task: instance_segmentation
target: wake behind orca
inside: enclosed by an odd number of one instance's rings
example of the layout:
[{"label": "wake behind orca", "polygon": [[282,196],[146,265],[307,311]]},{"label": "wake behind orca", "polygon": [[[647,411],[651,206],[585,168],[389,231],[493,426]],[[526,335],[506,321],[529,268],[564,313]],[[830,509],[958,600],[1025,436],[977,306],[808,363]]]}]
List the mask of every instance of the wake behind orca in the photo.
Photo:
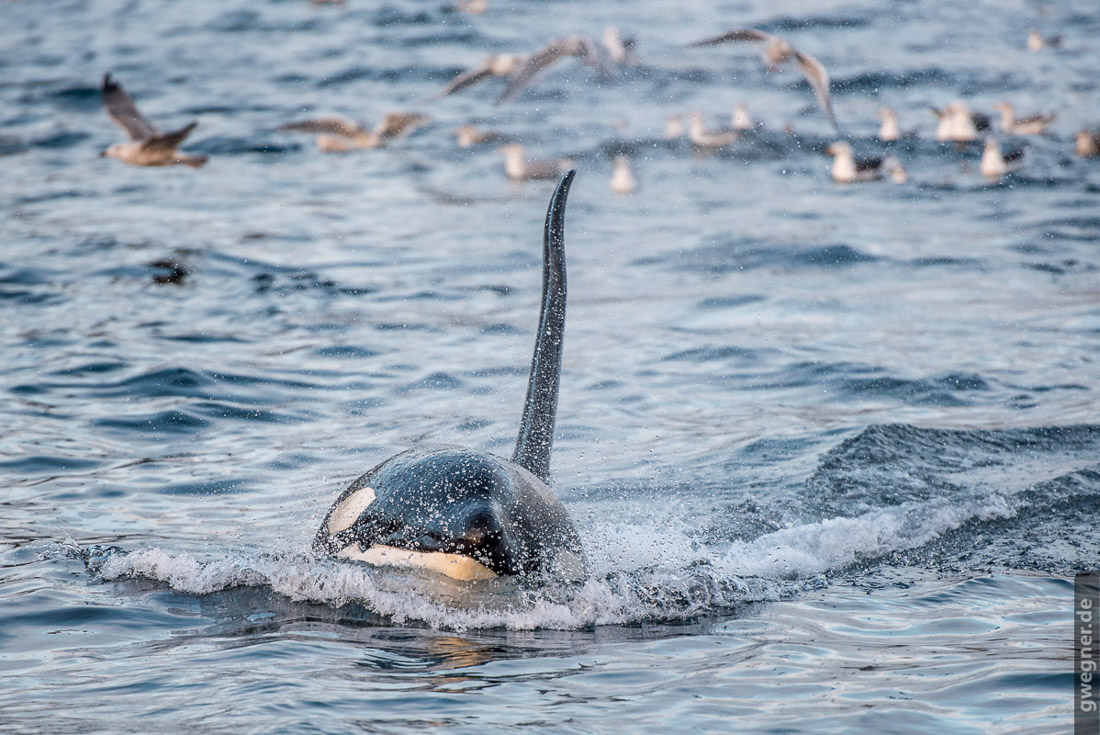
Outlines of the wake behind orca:
[{"label": "wake behind orca", "polygon": [[511,460],[455,446],[409,450],[388,459],[354,481],[338,498],[324,519],[313,543],[314,553],[377,564],[428,568],[461,580],[484,579],[504,575],[547,577],[575,577],[584,572],[584,562],[579,539],[568,513],[549,487],[549,466],[558,397],[566,304],[566,275],[564,245],[565,202],[576,171],[569,171],[559,183],[548,207],[544,231],[542,300],[540,318],[520,430]]}]

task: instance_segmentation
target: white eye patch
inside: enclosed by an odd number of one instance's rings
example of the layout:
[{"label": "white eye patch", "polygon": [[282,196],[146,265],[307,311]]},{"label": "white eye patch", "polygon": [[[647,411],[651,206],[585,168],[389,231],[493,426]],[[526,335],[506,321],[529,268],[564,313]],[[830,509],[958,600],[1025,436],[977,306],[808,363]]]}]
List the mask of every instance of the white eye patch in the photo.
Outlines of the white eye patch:
[{"label": "white eye patch", "polygon": [[352,526],[364,510],[374,501],[376,496],[374,490],[369,487],[364,487],[348,496],[335,507],[330,514],[327,527],[329,534],[336,534]]}]

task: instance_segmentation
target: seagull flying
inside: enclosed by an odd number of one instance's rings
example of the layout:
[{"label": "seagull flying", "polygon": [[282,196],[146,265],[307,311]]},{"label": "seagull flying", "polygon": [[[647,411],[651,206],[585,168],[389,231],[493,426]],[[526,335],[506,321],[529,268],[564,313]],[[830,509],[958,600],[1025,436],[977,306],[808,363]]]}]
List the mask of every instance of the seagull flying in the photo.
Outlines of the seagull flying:
[{"label": "seagull flying", "polygon": [[813,89],[822,110],[835,131],[839,134],[839,129],[832,108],[829,89],[830,81],[825,67],[813,57],[797,50],[785,39],[753,29],[736,29],[688,45],[691,47],[712,46],[728,42],[744,41],[763,42],[763,54],[769,70],[792,59],[797,62],[802,72]]},{"label": "seagull flying", "polygon": [[197,168],[202,166],[207,161],[207,157],[180,153],[177,149],[198,123],[192,122],[176,131],[165,133],[159,132],[152,123],[139,112],[129,94],[108,73],[104,75],[102,87],[103,99],[108,115],[129,134],[130,141],[114,144],[101,153],[101,157],[112,157],[134,165],[147,166],[162,166],[182,164]]},{"label": "seagull flying", "polygon": [[370,149],[382,147],[389,141],[407,134],[416,128],[428,122],[429,118],[423,114],[398,112],[388,114],[371,130],[341,116],[331,116],[280,125],[280,130],[318,134],[318,147],[325,152],[342,152],[359,149]]}]

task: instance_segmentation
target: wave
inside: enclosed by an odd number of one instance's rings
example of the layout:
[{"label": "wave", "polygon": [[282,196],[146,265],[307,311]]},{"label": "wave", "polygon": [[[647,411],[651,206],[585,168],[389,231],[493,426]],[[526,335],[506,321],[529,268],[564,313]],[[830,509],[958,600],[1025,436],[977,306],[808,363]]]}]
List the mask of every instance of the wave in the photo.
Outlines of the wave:
[{"label": "wave", "polygon": [[504,579],[462,584],[437,575],[320,559],[297,553],[227,553],[203,559],[157,547],[127,551],[117,548],[66,546],[69,555],[79,555],[95,575],[105,581],[140,579],[161,583],[180,593],[206,595],[240,587],[264,588],[295,601],[317,603],[338,608],[356,604],[395,623],[458,630],[487,628],[530,629],[577,629],[600,625],[633,625],[649,622],[686,622],[731,611],[750,603],[781,599],[827,583],[829,574],[871,559],[923,545],[973,519],[1010,518],[1017,509],[1004,497],[995,496],[959,506],[947,502],[909,503],[852,517],[840,517],[783,528],[749,541],[710,544],[687,524],[606,522],[587,530],[586,543],[592,574],[580,584],[527,585],[521,581]]},{"label": "wave", "polygon": [[[1100,487],[1100,467],[1094,460],[1100,447],[1100,427],[1077,426],[1006,430],[941,430],[898,424],[869,426],[825,452],[808,478],[761,498],[752,488],[669,489],[652,498],[643,490],[590,498],[587,511],[577,517],[590,573],[581,583],[510,578],[463,584],[425,571],[411,571],[315,558],[290,541],[272,551],[220,549],[207,557],[156,546],[133,548],[57,545],[54,552],[80,557],[94,576],[104,581],[147,580],[185,594],[206,595],[245,587],[341,611],[350,607],[396,623],[447,629],[581,629],[600,625],[681,624],[729,614],[754,603],[782,599],[832,583],[872,584],[894,579],[902,568],[965,576],[995,568],[1071,574],[1094,560],[1100,544],[1093,518]],[[180,489],[186,494],[223,491],[221,484]],[[651,513],[656,497],[673,501],[663,514]]]}]

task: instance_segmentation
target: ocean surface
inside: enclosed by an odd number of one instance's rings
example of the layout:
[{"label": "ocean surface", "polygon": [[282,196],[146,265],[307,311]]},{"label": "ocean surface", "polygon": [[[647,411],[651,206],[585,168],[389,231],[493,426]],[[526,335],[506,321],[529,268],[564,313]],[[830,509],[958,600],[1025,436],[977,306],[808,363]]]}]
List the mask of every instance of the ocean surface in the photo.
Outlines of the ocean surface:
[{"label": "ocean surface", "polygon": [[[661,733],[680,732],[1067,733],[1071,722],[1073,574],[1100,565],[1100,162],[1073,155],[1075,131],[1100,125],[1100,11],[1094,2],[499,2],[480,15],[451,11],[436,2],[313,4],[299,0],[155,2],[3,2],[0,39],[0,733]],[[357,475],[406,447],[447,442],[509,455],[522,408],[539,302],[542,223],[553,182],[508,183],[496,145],[459,149],[451,131],[467,121],[522,139],[532,157],[570,156],[578,172],[567,215],[569,306],[552,483],[582,535],[591,575],[580,584],[465,583],[312,557],[309,542],[333,500]],[[767,70],[754,43],[687,49],[686,44],[738,26],[779,34],[829,68],[838,124],[859,155],[894,154],[909,169],[907,183],[834,184],[825,148],[836,139],[796,66]],[[552,38],[615,26],[636,40],[634,63],[612,74],[563,58],[516,100],[496,106],[500,78],[439,99],[446,82],[490,53],[537,51]],[[977,173],[982,144],[937,144],[932,112],[958,98],[988,114],[997,100],[1059,115],[1046,135],[1000,139],[1006,149],[1027,148],[1022,169],[992,183]],[[99,85],[109,71],[162,130],[199,122],[183,150],[211,157],[205,168],[137,168],[98,154],[124,136],[103,110]],[[278,128],[316,114],[341,114],[371,125],[392,109],[427,113],[432,122],[384,149],[325,155],[310,136]],[[743,99],[763,127],[715,153],[664,138],[667,116],[701,111],[717,127]],[[890,106],[917,136],[887,145],[876,140],[878,108]],[[609,190],[613,155],[629,154],[640,188],[627,197]],[[1061,47],[1025,51],[1028,28],[1064,37]]]}]

